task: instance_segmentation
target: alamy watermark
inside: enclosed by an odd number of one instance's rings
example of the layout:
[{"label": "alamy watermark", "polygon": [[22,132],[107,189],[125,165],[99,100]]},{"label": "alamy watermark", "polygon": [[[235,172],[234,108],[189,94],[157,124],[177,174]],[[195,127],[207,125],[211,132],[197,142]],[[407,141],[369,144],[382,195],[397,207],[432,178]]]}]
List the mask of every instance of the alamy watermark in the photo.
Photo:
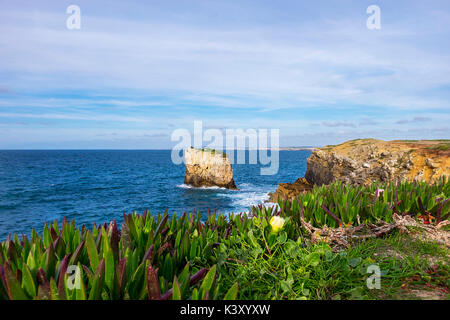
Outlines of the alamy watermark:
[{"label": "alamy watermark", "polygon": [[381,10],[379,6],[375,5],[371,5],[366,9],[366,13],[371,15],[367,18],[366,25],[369,30],[380,30],[381,28]]},{"label": "alamy watermark", "polygon": [[[181,151],[193,147],[198,149],[202,148],[206,148],[223,151],[230,151],[227,153],[231,164],[246,164],[248,154],[248,164],[256,164],[259,162],[263,166],[260,170],[260,175],[273,175],[277,173],[279,168],[279,129],[233,129],[227,128],[224,135],[223,130],[211,128],[204,130],[202,121],[194,121],[194,127],[193,134],[187,129],[181,128],[174,130],[171,135],[171,141],[179,141],[172,149],[171,157],[173,164],[179,164],[184,163],[184,158]],[[235,150],[237,155],[235,160]]]},{"label": "alamy watermark", "polygon": [[67,288],[70,290],[76,289],[80,289],[81,287],[81,272],[80,268],[76,265],[69,265],[67,268],[66,275],[67,273],[68,277],[66,281]]},{"label": "alamy watermark", "polygon": [[66,13],[71,15],[67,18],[66,23],[66,25],[67,29],[72,30],[77,29],[81,29],[81,10],[79,6],[77,5],[69,5],[66,10]]},{"label": "alamy watermark", "polygon": [[379,266],[375,264],[372,264],[367,267],[367,271],[365,272],[372,274],[366,279],[367,288],[372,290],[373,289],[380,289],[381,287],[381,271]]}]

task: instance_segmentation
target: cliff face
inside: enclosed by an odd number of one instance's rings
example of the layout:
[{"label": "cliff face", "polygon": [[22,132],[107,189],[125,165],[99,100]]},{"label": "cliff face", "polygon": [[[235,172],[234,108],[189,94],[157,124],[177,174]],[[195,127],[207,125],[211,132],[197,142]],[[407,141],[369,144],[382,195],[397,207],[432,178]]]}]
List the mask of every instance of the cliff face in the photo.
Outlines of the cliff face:
[{"label": "cliff face", "polygon": [[195,187],[210,186],[216,186],[231,189],[237,189],[233,177],[233,173],[231,163],[226,154],[218,151],[210,150],[203,150],[191,148],[186,150],[185,151],[185,163],[186,167],[184,183]]},{"label": "cliff face", "polygon": [[307,170],[305,176],[309,183],[320,185],[340,181],[347,183],[363,185],[376,181],[388,182],[393,181],[422,181],[433,182],[437,180],[443,175],[450,175],[450,152],[448,148],[450,141],[386,141],[371,139],[359,139],[346,142],[336,146],[328,146],[318,149],[314,149],[307,161]]},{"label": "cliff face", "polygon": [[308,191],[308,189],[301,186],[329,184],[336,181],[353,184],[364,185],[377,181],[385,182],[394,181],[421,181],[434,182],[444,175],[450,176],[450,140],[418,141],[385,141],[373,139],[359,139],[345,142],[339,145],[314,149],[311,155],[307,160],[307,171],[303,180],[299,179],[293,184],[280,183],[279,187],[271,196],[270,201],[275,202],[278,196],[292,198],[302,192]]},{"label": "cliff face", "polygon": [[286,199],[291,199],[296,197],[299,193],[310,191],[314,186],[308,182],[305,178],[299,178],[293,183],[280,183],[276,191],[272,193],[269,193],[269,202],[276,202],[279,198]]}]

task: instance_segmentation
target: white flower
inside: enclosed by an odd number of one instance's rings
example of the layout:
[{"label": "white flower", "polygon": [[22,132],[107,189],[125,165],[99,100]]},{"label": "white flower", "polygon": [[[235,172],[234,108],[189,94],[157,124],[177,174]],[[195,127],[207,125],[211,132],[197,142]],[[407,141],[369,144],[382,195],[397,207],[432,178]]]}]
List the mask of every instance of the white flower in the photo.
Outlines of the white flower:
[{"label": "white flower", "polygon": [[270,224],[272,228],[273,231],[276,232],[280,231],[283,227],[285,222],[285,219],[278,216],[273,216],[270,220]]}]

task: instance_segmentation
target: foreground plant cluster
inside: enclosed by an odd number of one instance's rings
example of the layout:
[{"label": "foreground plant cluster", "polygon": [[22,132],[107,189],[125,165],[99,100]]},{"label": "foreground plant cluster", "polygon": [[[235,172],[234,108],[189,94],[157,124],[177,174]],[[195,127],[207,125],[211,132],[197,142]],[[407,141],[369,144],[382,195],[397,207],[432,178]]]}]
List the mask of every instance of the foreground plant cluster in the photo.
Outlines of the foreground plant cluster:
[{"label": "foreground plant cluster", "polygon": [[[367,187],[353,187],[337,183],[324,187],[318,187],[292,201],[279,200],[279,207],[255,207],[247,214],[225,216],[219,213],[210,213],[203,221],[200,213],[164,215],[134,214],[125,215],[120,231],[115,221],[89,229],[76,226],[75,221],[45,225],[41,236],[33,229],[30,237],[13,235],[0,244],[0,299],[89,299],[94,300],[131,299],[324,299],[405,298],[411,286],[425,284],[448,296],[449,276],[448,249],[444,246],[415,239],[400,233],[353,243],[345,250],[336,252],[326,241],[312,242],[302,223],[306,221],[314,226],[343,227],[364,223],[373,224],[391,220],[394,214],[409,215],[426,224],[435,224],[448,219],[450,184],[445,178],[438,183],[431,186],[425,183],[377,184]],[[382,271],[382,288],[378,290],[369,289],[366,284],[368,265],[377,264]]]}]

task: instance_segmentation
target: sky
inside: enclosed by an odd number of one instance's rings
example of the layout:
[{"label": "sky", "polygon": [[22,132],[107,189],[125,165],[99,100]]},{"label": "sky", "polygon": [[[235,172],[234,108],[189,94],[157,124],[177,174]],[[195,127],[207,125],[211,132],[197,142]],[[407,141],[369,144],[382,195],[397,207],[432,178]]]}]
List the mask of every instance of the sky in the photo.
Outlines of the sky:
[{"label": "sky", "polygon": [[[446,0],[426,1],[348,0],[334,1],[212,0],[104,1],[100,0],[10,1],[0,0],[0,149],[169,149],[178,143],[170,138],[175,129],[193,130],[194,121],[202,121],[204,128],[231,129],[280,129],[280,146],[319,146],[338,143],[351,139],[372,137],[385,140],[450,138],[450,2]],[[381,28],[373,31],[367,28],[367,7],[374,4],[380,6]],[[78,5],[81,11],[81,29],[67,29],[66,22],[70,15],[66,12],[68,5]]]}]

